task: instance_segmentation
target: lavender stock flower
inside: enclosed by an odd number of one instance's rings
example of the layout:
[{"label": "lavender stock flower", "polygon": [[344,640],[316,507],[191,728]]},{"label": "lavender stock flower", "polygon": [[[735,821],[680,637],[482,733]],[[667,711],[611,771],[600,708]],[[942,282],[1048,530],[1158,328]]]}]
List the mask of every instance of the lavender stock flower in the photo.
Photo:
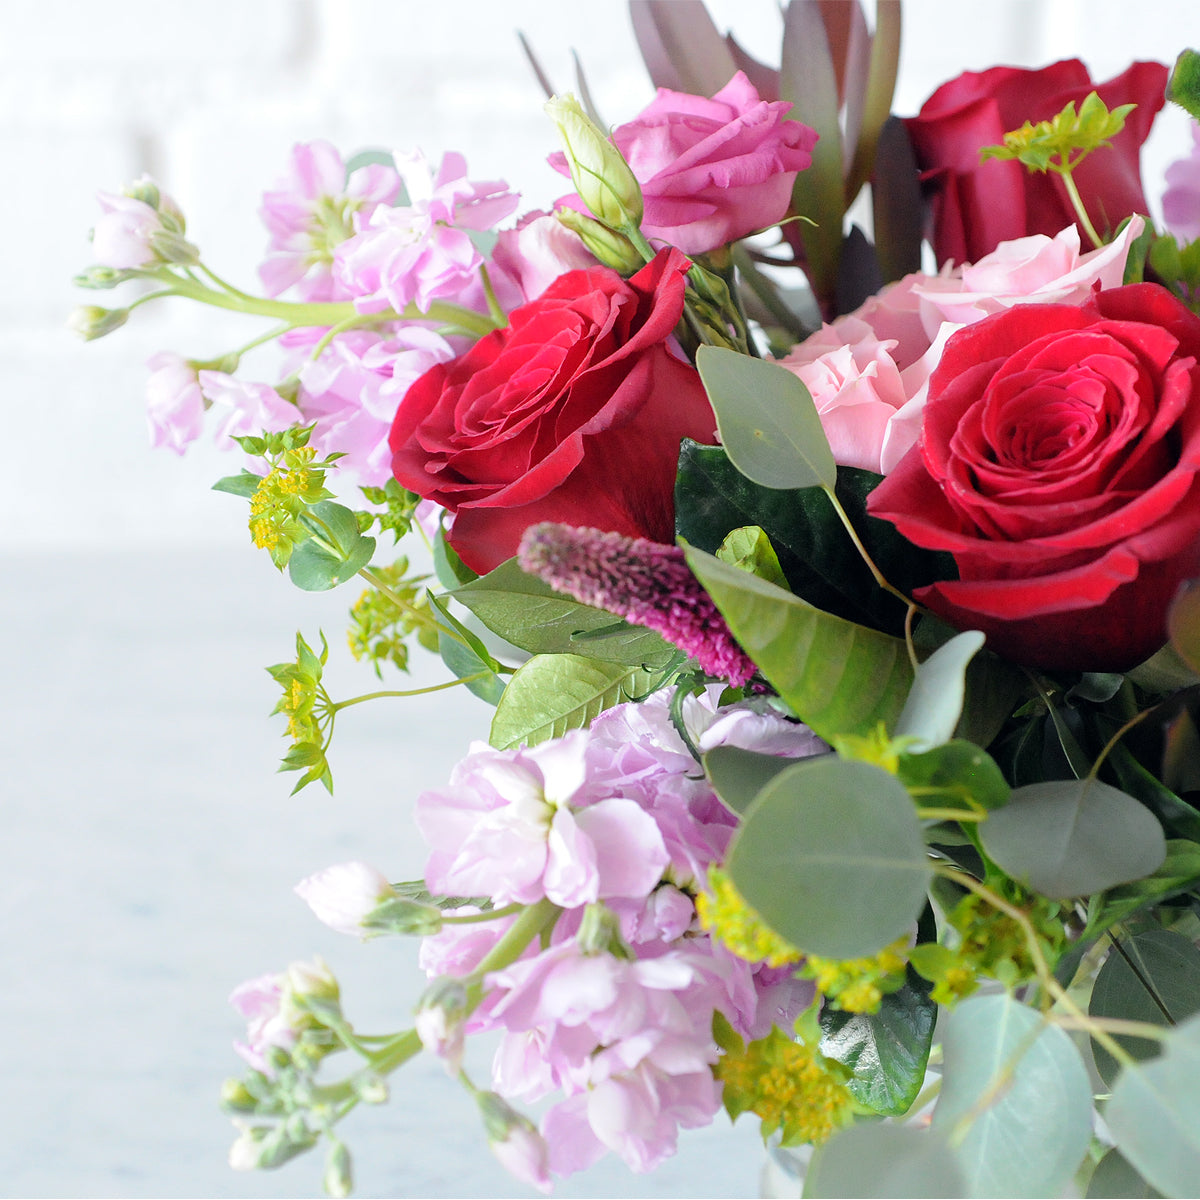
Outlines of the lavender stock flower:
[{"label": "lavender stock flower", "polygon": [[737,687],[747,682],[757,667],[737,644],[715,604],[689,570],[683,552],[676,547],[614,533],[554,523],[541,523],[526,530],[517,556],[521,568],[582,603],[607,610],[631,622],[652,629],[693,658],[711,675],[726,678]]}]

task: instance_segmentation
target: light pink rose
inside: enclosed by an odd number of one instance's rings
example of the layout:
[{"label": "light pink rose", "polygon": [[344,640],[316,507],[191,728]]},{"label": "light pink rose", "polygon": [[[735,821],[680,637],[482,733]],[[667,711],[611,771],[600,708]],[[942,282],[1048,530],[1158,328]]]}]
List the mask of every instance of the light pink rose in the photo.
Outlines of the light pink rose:
[{"label": "light pink rose", "polygon": [[[660,88],[654,101],[632,121],[617,128],[612,136],[641,186],[644,200],[643,234],[675,246],[690,255],[707,252],[778,222],[786,214],[796,173],[809,166],[818,134],[800,122],[786,119],[790,103],[764,101],[742,71],[710,99]],[[550,163],[563,174],[570,174],[564,154],[551,155]],[[572,207],[580,207],[577,196],[564,201]]]}]

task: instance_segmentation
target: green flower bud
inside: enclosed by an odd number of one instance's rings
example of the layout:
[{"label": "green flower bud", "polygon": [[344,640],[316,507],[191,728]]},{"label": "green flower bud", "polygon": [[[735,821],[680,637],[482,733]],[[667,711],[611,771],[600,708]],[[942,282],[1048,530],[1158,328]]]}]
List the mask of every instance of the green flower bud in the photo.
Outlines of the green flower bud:
[{"label": "green flower bud", "polygon": [[349,1195],[353,1186],[350,1154],[343,1142],[332,1139],[327,1153],[323,1181],[324,1188],[328,1195],[338,1198],[343,1198]]},{"label": "green flower bud", "polygon": [[100,265],[94,265],[72,278],[75,286],[92,290],[108,290],[134,277],[132,271]]},{"label": "green flower bud", "polygon": [[613,229],[623,230],[638,229],[643,215],[643,201],[640,187],[623,155],[588,116],[573,95],[568,95],[548,100],[544,107],[559,129],[571,175],[577,192],[589,210],[599,221]]},{"label": "green flower bud", "polygon": [[104,336],[125,324],[129,315],[129,309],[108,309],[92,305],[75,307],[68,319],[66,328],[87,342]]},{"label": "green flower bud", "polygon": [[200,253],[198,248],[179,233],[164,230],[150,236],[149,244],[158,259],[166,263],[191,265],[200,261]]},{"label": "green flower bud", "polygon": [[242,1081],[234,1078],[228,1078],[222,1083],[220,1095],[221,1108],[227,1112],[247,1113],[256,1111],[259,1106],[259,1102],[247,1088]]},{"label": "green flower bud", "polygon": [[645,260],[624,235],[577,211],[567,208],[560,208],[553,213],[558,222],[576,233],[589,251],[603,264],[627,276],[633,274],[644,265]]}]

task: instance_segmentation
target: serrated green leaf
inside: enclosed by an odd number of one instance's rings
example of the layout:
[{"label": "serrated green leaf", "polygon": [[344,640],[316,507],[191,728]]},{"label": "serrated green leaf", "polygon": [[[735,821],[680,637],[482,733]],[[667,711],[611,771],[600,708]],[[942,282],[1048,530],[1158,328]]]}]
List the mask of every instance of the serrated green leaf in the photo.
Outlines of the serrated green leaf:
[{"label": "serrated green leaf", "polygon": [[506,749],[523,744],[533,745],[585,726],[603,711],[623,702],[641,698],[661,683],[662,674],[570,654],[536,655],[519,668],[509,681],[492,722],[490,744],[497,749]]},{"label": "serrated green leaf", "polygon": [[986,853],[1009,875],[1042,895],[1062,899],[1092,894],[1151,874],[1162,865],[1167,850],[1161,826],[1152,814],[1134,798],[1115,788],[1095,780],[1056,780],[1014,789],[1008,805],[991,813],[979,832]]},{"label": "serrated green leaf", "polygon": [[903,641],[816,609],[782,589],[685,545],[688,565],[712,597],[739,643],[801,720],[827,741],[842,734],[866,734],[882,722],[891,729],[901,712],[914,676]]},{"label": "serrated green leaf", "polygon": [[845,1065],[853,1074],[847,1085],[858,1101],[879,1115],[898,1116],[907,1112],[919,1094],[924,1081],[937,1015],[937,1006],[929,997],[930,985],[911,972],[901,990],[885,994],[876,1013],[850,1013],[825,1007],[819,1019],[823,1030],[820,1053]]},{"label": "serrated green leaf", "polygon": [[1004,994],[969,998],[950,1013],[942,1033],[944,1060],[943,1088],[933,1118],[933,1129],[954,1141],[967,1181],[966,1196],[1053,1196],[1062,1194],[1086,1153],[1091,1135],[1092,1097],[1088,1076],[1076,1047],[1064,1031],[1047,1023],[1039,1013]]},{"label": "serrated green leaf", "polygon": [[[1188,938],[1169,930],[1151,929],[1118,940],[1106,959],[1095,981],[1089,1007],[1091,1016],[1144,1022],[1162,1027],[1179,1024],[1200,1011],[1200,952]],[[1116,1040],[1136,1059],[1143,1060],[1156,1057],[1160,1050],[1157,1042],[1117,1035]],[[1100,1043],[1093,1042],[1093,1056],[1101,1077],[1111,1086],[1119,1073],[1119,1065]]]},{"label": "serrated green leaf", "polygon": [[1171,1033],[1158,1060],[1126,1067],[1120,1075],[1103,1114],[1119,1149],[1148,1182],[1167,1196],[1191,1196],[1200,1177],[1200,1018],[1194,1016]]},{"label": "serrated green leaf", "polygon": [[828,755],[794,762],[760,789],[732,843],[726,860],[730,876],[746,900],[774,931],[803,951],[834,959],[852,959],[874,954],[911,928],[923,908],[931,873],[915,809],[905,788],[892,776],[875,766]]},{"label": "serrated green leaf", "polygon": [[675,649],[653,631],[623,622],[604,610],[581,604],[558,592],[538,578],[523,572],[513,558],[483,576],[450,593],[486,626],[513,645],[532,653],[571,653],[634,667],[665,668],[675,655]]},{"label": "serrated green leaf", "polygon": [[831,489],[836,485],[837,467],[810,393],[799,377],[780,365],[722,348],[701,345],[695,362],[714,410],[723,447],[731,462],[751,481],[774,489],[795,489],[819,486]]}]

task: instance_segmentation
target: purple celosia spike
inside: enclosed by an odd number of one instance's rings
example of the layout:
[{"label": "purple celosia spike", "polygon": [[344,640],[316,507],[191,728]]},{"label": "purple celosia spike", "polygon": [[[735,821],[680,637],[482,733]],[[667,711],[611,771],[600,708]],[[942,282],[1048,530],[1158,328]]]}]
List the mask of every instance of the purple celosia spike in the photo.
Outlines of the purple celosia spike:
[{"label": "purple celosia spike", "polygon": [[605,609],[633,623],[654,630],[696,660],[705,672],[741,687],[756,671],[755,663],[738,646],[715,604],[688,568],[684,554],[679,548],[615,533],[544,522],[526,530],[517,556],[521,568],[584,604]]}]

